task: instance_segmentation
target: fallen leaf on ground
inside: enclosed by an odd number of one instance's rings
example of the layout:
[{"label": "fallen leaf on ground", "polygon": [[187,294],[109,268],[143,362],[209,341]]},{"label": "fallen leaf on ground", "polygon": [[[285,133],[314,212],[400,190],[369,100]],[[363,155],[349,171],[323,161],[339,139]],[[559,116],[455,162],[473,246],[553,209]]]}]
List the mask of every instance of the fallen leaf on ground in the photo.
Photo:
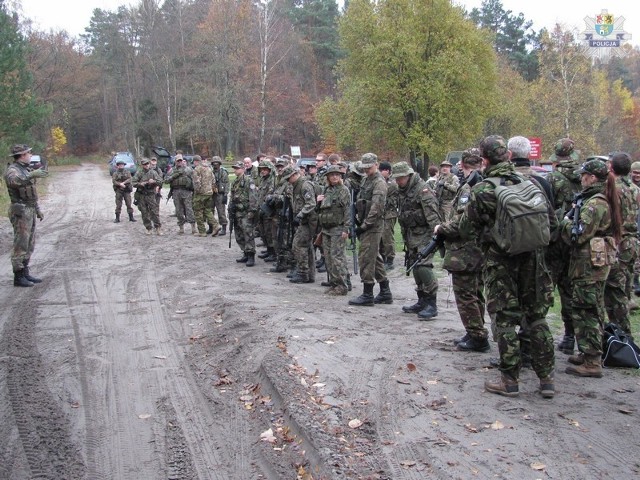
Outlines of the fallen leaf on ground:
[{"label": "fallen leaf on ground", "polygon": [[167,359],[167,357],[163,355],[156,355],[152,358],[161,359]]},{"label": "fallen leaf on ground", "polygon": [[538,462],[534,462],[530,464],[530,467],[535,470],[541,471],[545,469],[546,467],[547,466],[543,464]]},{"label": "fallen leaf on ground", "polygon": [[275,436],[273,434],[273,430],[270,428],[260,434],[260,439],[263,441],[270,443],[275,443],[277,440]]},{"label": "fallen leaf on ground", "polygon": [[503,425],[500,421],[496,421],[490,425],[490,428],[494,430],[498,430],[503,429],[505,428],[504,423]]},{"label": "fallen leaf on ground", "polygon": [[473,433],[478,433],[479,431],[479,429],[475,426],[471,424],[466,424],[465,427],[467,430]]},{"label": "fallen leaf on ground", "polygon": [[633,409],[629,407],[620,407],[618,411],[624,414],[630,414],[634,413],[634,409]]},{"label": "fallen leaf on ground", "polygon": [[411,372],[415,371],[416,369],[416,368],[415,364],[411,363],[408,363],[407,365],[407,369]]},{"label": "fallen leaf on ground", "polygon": [[187,310],[176,310],[175,313],[178,314],[183,314],[187,313]]},{"label": "fallen leaf on ground", "polygon": [[143,419],[147,419],[151,417],[151,414],[141,414],[137,416],[139,417],[137,418]]},{"label": "fallen leaf on ground", "polygon": [[355,429],[356,429],[362,426],[363,424],[364,423],[360,420],[358,419],[354,419],[350,421],[349,420],[348,424],[350,428]]},{"label": "fallen leaf on ground", "polygon": [[404,467],[411,467],[416,465],[416,462],[414,461],[406,460],[400,462],[400,465]]}]

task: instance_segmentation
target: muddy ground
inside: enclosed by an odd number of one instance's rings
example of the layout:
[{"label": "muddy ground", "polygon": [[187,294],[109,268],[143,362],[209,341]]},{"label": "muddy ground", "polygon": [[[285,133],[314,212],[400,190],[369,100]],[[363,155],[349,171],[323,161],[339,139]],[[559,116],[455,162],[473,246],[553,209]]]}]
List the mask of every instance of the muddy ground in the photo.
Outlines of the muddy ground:
[{"label": "muddy ground", "polygon": [[177,236],[173,207],[162,202],[161,213],[167,235],[145,237],[142,222],[113,224],[113,195],[106,167],[86,163],[80,167],[56,169],[43,187],[45,220],[38,225],[38,241],[31,272],[44,278],[44,283],[28,289],[13,288],[9,256],[12,231],[6,219],[0,221],[0,298],[0,479],[424,479],[428,478],[579,479],[629,478],[640,475],[639,376],[623,370],[608,370],[603,379],[581,379],[565,375],[566,356],[557,355],[556,398],[547,401],[537,394],[537,381],[531,369],[522,372],[520,398],[510,399],[483,392],[483,381],[498,374],[487,366],[489,357],[498,354],[494,343],[490,354],[456,352],[451,342],[463,334],[447,275],[440,276],[439,317],[427,323],[399,310],[414,299],[412,283],[398,267],[390,275],[395,304],[368,308],[349,308],[346,297],[326,297],[320,284],[292,285],[283,274],[270,274],[261,259],[253,269],[237,263],[238,247],[228,248],[228,238]]}]

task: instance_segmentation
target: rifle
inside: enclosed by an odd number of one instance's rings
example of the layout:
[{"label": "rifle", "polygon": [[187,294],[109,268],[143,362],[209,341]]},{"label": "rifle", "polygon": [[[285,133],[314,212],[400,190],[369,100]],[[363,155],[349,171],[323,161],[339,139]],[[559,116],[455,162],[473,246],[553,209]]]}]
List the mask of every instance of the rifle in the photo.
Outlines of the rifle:
[{"label": "rifle", "polygon": [[444,237],[437,234],[433,236],[428,244],[420,250],[418,251],[417,258],[414,262],[406,271],[406,275],[409,276],[412,271],[418,264],[421,261],[435,252],[444,242]]},{"label": "rifle", "polygon": [[572,225],[570,233],[571,242],[574,243],[576,242],[578,238],[583,232],[584,227],[580,221],[580,216],[581,210],[583,203],[583,198],[581,193],[577,193],[574,198],[573,202],[573,206],[571,210],[567,213],[566,217],[572,221]]},{"label": "rifle", "polygon": [[232,240],[232,234],[234,229],[234,225],[236,221],[236,217],[235,206],[233,202],[231,202],[228,207],[228,211],[229,231],[229,244],[228,248],[231,248]]},{"label": "rifle", "polygon": [[349,235],[350,235],[350,246],[347,248],[352,252],[353,262],[353,266],[354,274],[358,274],[358,265],[357,244],[356,227],[359,223],[356,217],[356,202],[357,192],[354,188],[351,191],[351,202],[350,209],[351,223]]},{"label": "rifle", "polygon": [[287,222],[287,230],[286,243],[287,249],[291,250],[294,235],[293,214],[293,210],[291,206],[289,197],[285,193],[283,201],[283,208],[284,216]]},{"label": "rifle", "polygon": [[173,196],[173,188],[174,187],[170,186],[168,195],[166,200],[166,204],[168,204],[168,202]]}]

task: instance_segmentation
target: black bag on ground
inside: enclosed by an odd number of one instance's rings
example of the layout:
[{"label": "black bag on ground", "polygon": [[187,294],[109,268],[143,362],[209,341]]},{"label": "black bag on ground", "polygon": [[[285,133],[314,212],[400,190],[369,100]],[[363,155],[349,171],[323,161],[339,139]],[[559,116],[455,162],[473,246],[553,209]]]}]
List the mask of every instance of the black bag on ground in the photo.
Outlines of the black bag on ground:
[{"label": "black bag on ground", "polygon": [[607,323],[604,329],[602,363],[606,367],[640,368],[640,349],[622,329],[617,325],[612,323]]}]

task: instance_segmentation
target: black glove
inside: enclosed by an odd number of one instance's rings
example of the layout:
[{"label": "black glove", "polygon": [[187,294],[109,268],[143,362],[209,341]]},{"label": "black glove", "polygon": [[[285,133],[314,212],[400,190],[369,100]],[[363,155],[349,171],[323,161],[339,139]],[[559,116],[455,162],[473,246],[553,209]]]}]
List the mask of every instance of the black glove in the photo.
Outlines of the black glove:
[{"label": "black glove", "polygon": [[298,227],[300,224],[300,219],[297,215],[295,218],[294,216],[291,222],[294,227]]},{"label": "black glove", "polygon": [[366,231],[366,227],[362,226],[364,225],[358,225],[360,226],[356,226],[355,230],[357,238],[358,236],[359,238],[361,234]]},{"label": "black glove", "polygon": [[227,204],[227,200],[228,198],[226,194],[224,194],[222,198],[222,204],[225,205]]}]

